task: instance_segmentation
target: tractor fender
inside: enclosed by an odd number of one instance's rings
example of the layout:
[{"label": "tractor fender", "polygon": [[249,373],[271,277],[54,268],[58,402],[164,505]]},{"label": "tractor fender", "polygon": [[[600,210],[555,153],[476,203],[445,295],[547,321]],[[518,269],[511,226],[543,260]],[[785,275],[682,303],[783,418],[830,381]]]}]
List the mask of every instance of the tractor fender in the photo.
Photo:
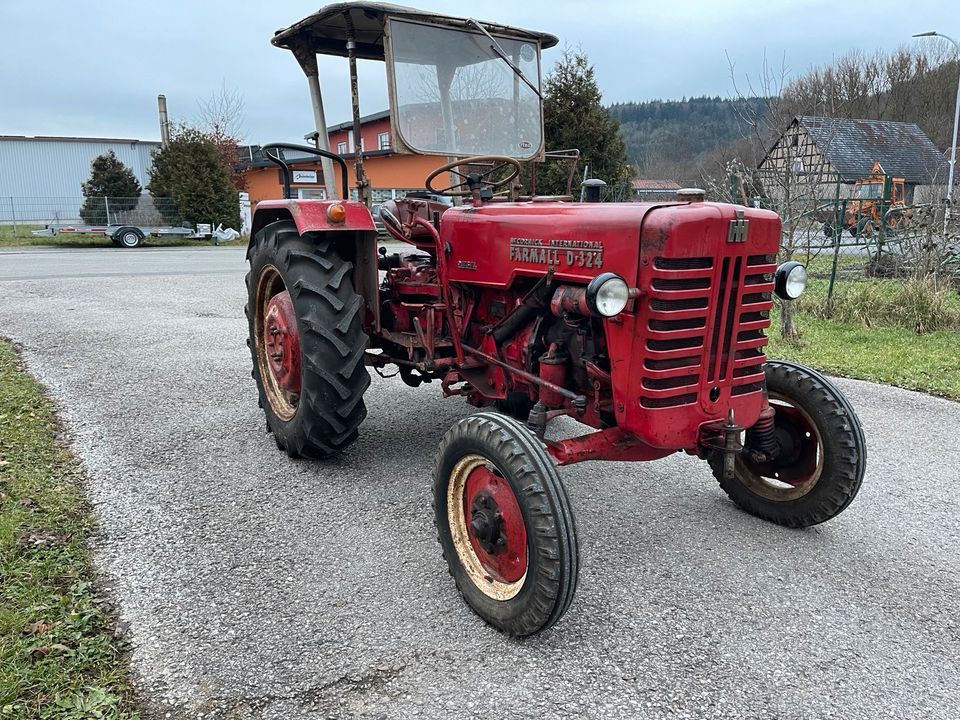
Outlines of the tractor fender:
[{"label": "tractor fender", "polygon": [[[376,233],[376,228],[370,211],[364,203],[351,200],[265,200],[258,203],[253,214],[251,234],[251,240],[264,227],[273,222],[288,219],[293,221],[301,235],[308,232],[343,231],[368,231]],[[345,216],[342,222],[335,222],[328,217],[328,207],[338,204],[342,205],[345,211]]]}]

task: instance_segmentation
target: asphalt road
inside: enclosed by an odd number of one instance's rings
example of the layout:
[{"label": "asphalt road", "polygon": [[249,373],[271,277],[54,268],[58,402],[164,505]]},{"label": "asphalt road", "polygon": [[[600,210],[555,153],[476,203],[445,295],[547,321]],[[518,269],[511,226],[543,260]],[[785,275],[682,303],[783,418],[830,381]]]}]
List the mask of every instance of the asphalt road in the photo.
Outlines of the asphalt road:
[{"label": "asphalt road", "polygon": [[485,627],[458,598],[435,541],[430,506],[430,466],[441,434],[470,408],[458,399],[444,400],[433,385],[411,390],[397,380],[374,379],[367,396],[369,414],[359,442],[334,463],[292,461],[277,451],[257,407],[245,338],[242,248],[108,250],[28,250],[0,253],[0,332],[21,345],[29,367],[55,396],[90,476],[89,493],[102,526],[95,554],[132,633],[134,670],[164,717],[313,718],[339,717],[868,718],[959,718],[960,714],[960,502],[959,404],[864,382],[840,381],[864,421],[870,453],[866,483],[850,510],[825,525],[799,532],[779,528],[741,513],[725,498],[703,464],[679,455],[651,464],[589,463],[562,470],[577,514],[582,556],[581,584],[569,614],[553,630],[520,643]]}]

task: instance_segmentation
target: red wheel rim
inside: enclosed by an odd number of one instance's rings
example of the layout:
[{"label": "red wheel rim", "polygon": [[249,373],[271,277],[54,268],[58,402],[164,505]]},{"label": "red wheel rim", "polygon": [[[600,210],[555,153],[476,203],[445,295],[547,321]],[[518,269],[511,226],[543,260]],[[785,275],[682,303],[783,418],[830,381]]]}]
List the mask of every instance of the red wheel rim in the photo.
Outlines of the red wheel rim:
[{"label": "red wheel rim", "polygon": [[781,501],[794,500],[806,494],[817,484],[823,471],[824,451],[823,441],[812,418],[801,408],[787,399],[771,393],[770,400],[776,411],[775,427],[784,429],[790,437],[792,450],[788,457],[782,457],[773,462],[757,463],[742,456],[737,460],[738,476],[746,485],[759,494],[772,500]]},{"label": "red wheel rim", "polygon": [[253,315],[256,358],[263,390],[270,408],[282,420],[289,421],[297,414],[301,390],[301,353],[297,319],[294,305],[278,270],[273,265],[267,265],[261,270],[257,283]]},{"label": "red wheel rim", "polygon": [[278,389],[289,395],[299,396],[301,389],[300,345],[293,302],[288,292],[284,291],[270,298],[265,310],[263,339],[268,366],[272,377]]},{"label": "red wheel rim", "polygon": [[447,520],[452,544],[465,575],[481,593],[498,602],[508,601],[517,596],[526,584],[529,559],[526,528],[519,504],[511,486],[489,459],[477,454],[470,454],[461,458],[451,470],[447,491]]},{"label": "red wheel rim", "polygon": [[527,536],[525,524],[519,504],[509,483],[486,466],[481,464],[468,474],[463,495],[463,510],[467,534],[472,548],[482,566],[492,579],[502,583],[514,583],[522,579],[527,571]]}]

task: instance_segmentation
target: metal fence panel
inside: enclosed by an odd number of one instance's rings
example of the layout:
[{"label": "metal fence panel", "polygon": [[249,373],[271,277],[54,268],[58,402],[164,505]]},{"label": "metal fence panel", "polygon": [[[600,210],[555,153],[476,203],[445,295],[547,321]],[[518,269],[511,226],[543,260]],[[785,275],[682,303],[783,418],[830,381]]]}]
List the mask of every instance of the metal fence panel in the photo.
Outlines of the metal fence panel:
[{"label": "metal fence panel", "polygon": [[145,194],[135,198],[105,197],[96,198],[72,197],[0,197],[0,225],[23,226],[33,228],[56,224],[63,225],[167,225],[180,226],[184,221],[175,201],[169,198],[155,198]]}]

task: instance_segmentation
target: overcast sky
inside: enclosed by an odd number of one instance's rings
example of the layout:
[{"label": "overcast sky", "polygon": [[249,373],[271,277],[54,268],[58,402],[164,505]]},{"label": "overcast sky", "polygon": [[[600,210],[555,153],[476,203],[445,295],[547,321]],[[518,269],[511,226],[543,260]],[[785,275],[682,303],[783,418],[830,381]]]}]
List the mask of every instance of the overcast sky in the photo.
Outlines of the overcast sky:
[{"label": "overcast sky", "polygon": [[[291,54],[269,45],[271,33],[317,10],[318,0],[152,0],[100,0],[84,2],[61,0],[0,0],[0,134],[65,135],[157,139],[156,95],[165,93],[173,119],[195,120],[199,101],[225,86],[241,93],[246,105],[244,132],[249,143],[298,140],[313,127],[306,81]],[[738,81],[758,75],[765,57],[777,66],[784,62],[792,75],[828,61],[854,47],[867,51],[926,40],[910,40],[910,34],[934,29],[960,39],[960,16],[954,0],[875,1],[870,2],[721,0],[606,1],[530,0],[470,4],[445,0],[405,0],[408,5],[551,32],[561,38],[561,45],[544,53],[544,69],[551,67],[564,46],[583,49],[595,66],[605,102],[707,95],[731,96],[733,89],[726,55],[734,62]],[[350,119],[346,59],[321,58],[321,79],[329,123]],[[387,108],[382,63],[360,63],[361,110],[365,115]]]}]

